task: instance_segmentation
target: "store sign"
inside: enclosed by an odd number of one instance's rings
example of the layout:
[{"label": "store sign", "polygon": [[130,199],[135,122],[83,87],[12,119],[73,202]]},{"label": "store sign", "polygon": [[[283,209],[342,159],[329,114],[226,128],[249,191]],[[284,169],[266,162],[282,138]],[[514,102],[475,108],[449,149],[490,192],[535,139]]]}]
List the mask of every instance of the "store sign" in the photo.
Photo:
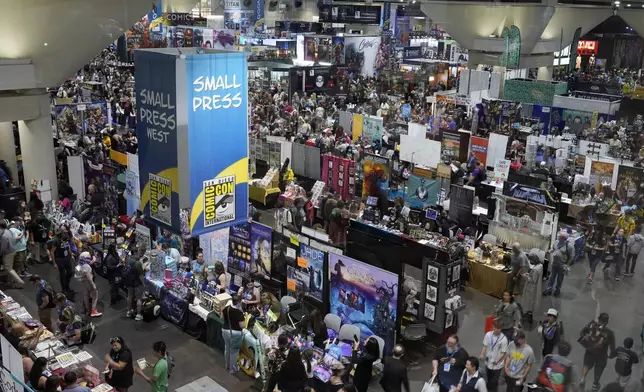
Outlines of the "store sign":
[{"label": "store sign", "polygon": [[598,50],[598,41],[580,40],[579,42],[578,40],[577,50],[577,54],[582,55],[590,55],[597,54]]},{"label": "store sign", "polygon": [[220,53],[207,55],[203,54],[190,56],[185,61],[186,72],[184,80],[187,98],[187,119],[188,169],[181,172],[188,174],[189,192],[189,204],[191,208],[190,229],[192,236],[199,235],[245,221],[247,217],[248,201],[248,151],[247,126],[248,112],[246,58],[245,53]]},{"label": "store sign", "polygon": [[487,158],[488,144],[489,140],[481,137],[472,136],[471,139],[470,151],[485,165],[487,166]]},{"label": "store sign", "polygon": [[559,200],[559,195],[554,192],[550,192],[544,189],[535,188],[512,182],[506,181],[504,184],[503,195],[530,202],[546,206],[555,207]]},{"label": "store sign", "polygon": [[264,30],[264,12],[265,4],[264,0],[255,0],[254,2],[255,24],[255,31],[258,32],[263,32]]},{"label": "store sign", "polygon": [[406,47],[404,48],[403,49],[403,59],[423,58],[422,52],[422,48],[420,47]]},{"label": "store sign", "polygon": [[141,205],[144,215],[155,223],[171,229],[176,232],[180,232],[179,211],[179,179],[177,141],[176,60],[175,56],[153,51],[138,51],[136,55],[139,74],[135,81],[137,116],[137,134],[139,138],[139,176],[141,183]]},{"label": "store sign", "polygon": [[190,13],[164,13],[163,16],[167,21],[171,22],[176,25],[192,25],[194,22],[194,16]]},{"label": "store sign", "polygon": [[322,5],[319,9],[319,21],[323,23],[343,23],[366,24],[380,24],[381,14],[381,6],[357,5]]}]

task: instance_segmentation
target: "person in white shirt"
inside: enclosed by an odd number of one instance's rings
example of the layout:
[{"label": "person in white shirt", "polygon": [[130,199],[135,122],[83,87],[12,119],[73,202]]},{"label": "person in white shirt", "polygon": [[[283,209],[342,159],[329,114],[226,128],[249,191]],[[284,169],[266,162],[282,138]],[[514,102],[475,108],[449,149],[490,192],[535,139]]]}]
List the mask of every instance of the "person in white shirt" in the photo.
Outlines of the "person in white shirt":
[{"label": "person in white shirt", "polygon": [[469,357],[466,362],[465,369],[462,374],[461,379],[455,391],[458,392],[487,392],[487,389],[485,381],[479,374],[479,363],[478,359],[474,357]]},{"label": "person in white shirt", "polygon": [[481,352],[478,358],[482,361],[485,361],[486,369],[486,377],[488,381],[487,386],[490,392],[496,392],[500,375],[505,363],[505,358],[509,342],[508,342],[507,338],[502,332],[502,324],[501,320],[495,320],[493,330],[486,333],[483,340]]}]

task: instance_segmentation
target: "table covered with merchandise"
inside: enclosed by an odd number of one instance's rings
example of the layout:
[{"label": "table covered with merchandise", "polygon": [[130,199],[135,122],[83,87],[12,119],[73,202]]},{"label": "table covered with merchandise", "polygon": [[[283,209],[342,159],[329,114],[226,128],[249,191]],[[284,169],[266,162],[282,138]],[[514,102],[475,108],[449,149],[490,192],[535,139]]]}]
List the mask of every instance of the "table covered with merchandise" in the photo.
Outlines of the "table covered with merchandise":
[{"label": "table covered with merchandise", "polygon": [[489,265],[470,259],[469,262],[469,286],[476,290],[488,295],[498,298],[502,298],[503,294],[507,287],[509,273],[503,270],[504,266],[500,265]]},{"label": "table covered with merchandise", "polygon": [[[45,328],[41,335],[35,348],[28,353],[32,359],[43,357],[48,360],[48,368],[50,372],[63,378],[67,372],[76,372],[78,379],[78,384],[92,388],[92,392],[108,392],[114,390],[109,385],[102,383],[99,370],[92,365],[92,355],[83,349],[82,345],[70,346],[65,345],[61,338]],[[25,341],[29,341],[36,336],[41,323],[31,316],[28,311],[11,297],[0,291],[0,311],[8,323],[23,322],[29,328],[21,339]],[[23,373],[13,374],[19,381],[24,383]],[[7,351],[2,354],[7,356],[12,355],[12,346],[8,345]],[[16,350],[14,354],[20,357]],[[3,346],[5,340],[3,336]]]}]

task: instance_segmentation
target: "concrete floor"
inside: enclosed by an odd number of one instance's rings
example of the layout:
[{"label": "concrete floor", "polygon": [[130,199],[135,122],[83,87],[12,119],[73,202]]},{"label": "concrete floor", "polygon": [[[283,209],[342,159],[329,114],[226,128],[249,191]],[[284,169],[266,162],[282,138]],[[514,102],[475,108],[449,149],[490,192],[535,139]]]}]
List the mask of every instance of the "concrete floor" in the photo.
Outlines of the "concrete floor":
[{"label": "concrete floor", "polygon": [[[109,350],[109,339],[113,336],[122,336],[132,351],[135,358],[152,355],[151,346],[154,341],[164,340],[176,363],[170,383],[171,391],[207,375],[229,391],[257,391],[262,387],[259,383],[242,374],[231,375],[225,371],[222,353],[211,349],[201,342],[195,340],[171,324],[161,319],[150,323],[136,322],[125,317],[125,305],[124,300],[113,307],[109,305],[108,285],[104,279],[97,277],[101,301],[98,308],[105,314],[95,322],[99,329],[97,341],[86,349],[95,357],[94,364],[98,369],[104,366],[103,358]],[[641,298],[644,278],[644,265],[640,259],[636,275],[618,282],[603,279],[600,271],[593,284],[589,285],[586,280],[589,269],[586,261],[573,266],[570,276],[565,277],[561,298],[543,297],[541,304],[542,315],[551,307],[558,309],[565,327],[566,335],[573,345],[572,360],[581,368],[584,350],[576,341],[580,330],[600,312],[606,312],[612,317],[608,327],[614,330],[618,345],[628,336],[636,340],[635,351],[641,354],[640,334],[644,320],[644,302]],[[470,289],[461,294],[467,302],[467,307],[459,316],[460,329],[459,334],[462,345],[471,355],[478,356],[484,332],[484,319],[491,314],[498,300]],[[431,367],[431,352],[427,358],[421,359],[420,364],[410,368],[411,392],[419,392],[429,376]],[[22,290],[6,290],[35,316],[35,287],[29,286]],[[37,273],[48,279],[59,289],[57,275],[49,265],[40,265],[32,268],[32,272]],[[627,392],[641,390],[642,367],[636,364]],[[616,379],[614,360],[610,360],[602,379],[603,386]],[[535,330],[528,332],[528,343],[532,345],[540,362],[540,343]],[[149,387],[136,375],[133,391],[144,391]],[[262,223],[272,224],[272,211],[263,213]],[[377,384],[369,390],[378,391],[382,390]],[[544,316],[535,315],[535,320],[541,320]],[[530,378],[537,373],[534,369]],[[591,382],[586,384],[589,391]]]}]

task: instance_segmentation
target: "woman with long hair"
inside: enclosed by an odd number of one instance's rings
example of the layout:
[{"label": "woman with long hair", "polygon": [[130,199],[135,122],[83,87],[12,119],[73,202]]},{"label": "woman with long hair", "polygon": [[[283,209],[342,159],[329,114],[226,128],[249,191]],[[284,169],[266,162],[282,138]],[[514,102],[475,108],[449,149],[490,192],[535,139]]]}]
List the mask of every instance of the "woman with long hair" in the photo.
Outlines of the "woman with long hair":
[{"label": "woman with long hair", "polygon": [[61,384],[61,379],[60,377],[56,375],[52,375],[46,380],[44,388],[44,392],[57,392]]},{"label": "woman with long hair", "polygon": [[359,341],[354,341],[352,361],[355,365],[354,375],[353,376],[353,384],[358,392],[366,392],[368,388],[372,376],[373,364],[380,356],[380,349],[378,341],[374,337],[369,337],[365,342],[362,352],[358,352],[359,345]]},{"label": "woman with long hair", "polygon": [[281,304],[277,298],[272,293],[264,291],[261,295],[261,299],[259,311],[261,316],[267,317],[270,310],[275,316],[275,322],[280,318],[282,310]]},{"label": "woman with long hair", "polygon": [[214,275],[216,282],[220,289],[220,292],[223,293],[225,292],[228,285],[227,284],[227,278],[225,268],[222,262],[220,261],[216,261],[214,265]]},{"label": "woman with long hair", "polygon": [[133,377],[134,373],[132,353],[126,345],[123,338],[119,336],[110,339],[111,349],[109,353],[105,356],[106,365],[105,369],[108,373],[106,377],[107,383],[116,389],[117,392],[127,392],[129,388],[133,385]]},{"label": "woman with long hair", "polygon": [[281,368],[279,380],[279,387],[282,392],[299,392],[303,390],[308,380],[307,374],[300,352],[298,348],[291,348],[289,351],[285,361]]},{"label": "woman with long hair", "polygon": [[319,348],[324,349],[325,345],[325,341],[328,340],[328,334],[327,327],[324,321],[321,313],[318,309],[314,309],[310,315],[310,326],[312,331],[314,335],[313,341],[315,346]]},{"label": "woman with long hair", "polygon": [[31,386],[35,389],[44,390],[47,379],[52,375],[47,369],[47,358],[43,357],[38,357],[34,362],[32,366],[31,370],[29,374],[29,381]]},{"label": "woman with long hair", "polygon": [[110,304],[113,305],[121,299],[120,292],[120,287],[122,276],[121,277],[122,264],[115,245],[113,243],[108,246],[107,253],[105,257],[104,264],[106,265],[110,287]]},{"label": "woman with long hair", "polygon": [[495,309],[495,316],[501,321],[503,334],[507,337],[508,341],[512,340],[516,329],[518,329],[521,318],[521,311],[517,303],[515,302],[514,297],[510,292],[506,290],[503,293],[502,299]]}]

